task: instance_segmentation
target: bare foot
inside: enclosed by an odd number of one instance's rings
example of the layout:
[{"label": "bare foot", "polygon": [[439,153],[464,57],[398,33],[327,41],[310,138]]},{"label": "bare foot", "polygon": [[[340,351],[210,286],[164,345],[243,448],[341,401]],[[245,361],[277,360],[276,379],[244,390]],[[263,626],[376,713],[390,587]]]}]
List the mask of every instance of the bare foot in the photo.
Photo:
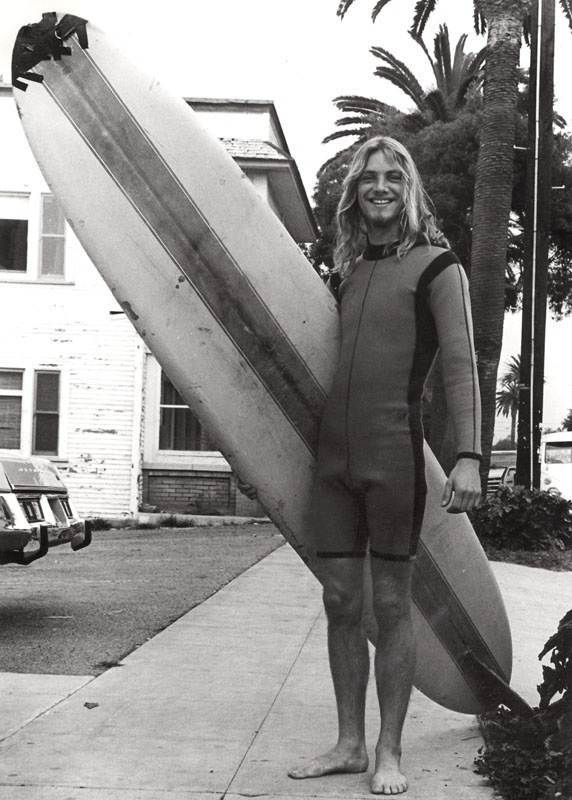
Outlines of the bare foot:
[{"label": "bare foot", "polygon": [[365,772],[368,767],[368,758],[365,748],[354,748],[350,749],[337,746],[330,751],[288,771],[289,777],[296,779],[314,778],[337,773],[358,773]]},{"label": "bare foot", "polygon": [[406,791],[408,787],[407,780],[400,770],[400,757],[388,756],[377,757],[376,768],[371,780],[370,787],[373,794],[391,795],[400,794]]}]

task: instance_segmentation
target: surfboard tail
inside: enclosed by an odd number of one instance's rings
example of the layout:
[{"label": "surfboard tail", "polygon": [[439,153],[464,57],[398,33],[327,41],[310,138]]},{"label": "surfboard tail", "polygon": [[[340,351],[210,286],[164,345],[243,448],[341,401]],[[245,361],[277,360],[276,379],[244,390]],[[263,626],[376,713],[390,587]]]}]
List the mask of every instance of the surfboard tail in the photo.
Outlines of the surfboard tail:
[{"label": "surfboard tail", "polygon": [[14,87],[22,91],[27,91],[27,81],[42,82],[43,77],[40,73],[31,71],[41,62],[52,59],[59,60],[64,56],[71,56],[71,49],[65,46],[64,42],[73,34],[77,33],[80,46],[84,49],[88,48],[87,20],[73,15],[66,14],[59,21],[56,12],[48,12],[43,14],[40,22],[27,25],[20,28],[13,50],[12,59],[12,83]]}]

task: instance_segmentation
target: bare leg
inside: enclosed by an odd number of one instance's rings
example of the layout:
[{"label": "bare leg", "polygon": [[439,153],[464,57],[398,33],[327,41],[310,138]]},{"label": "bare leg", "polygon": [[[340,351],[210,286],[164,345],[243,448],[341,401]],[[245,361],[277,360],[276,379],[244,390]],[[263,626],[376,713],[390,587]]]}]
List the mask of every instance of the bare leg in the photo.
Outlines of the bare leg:
[{"label": "bare leg", "polygon": [[374,608],[379,630],[376,648],[375,667],[376,682],[381,716],[381,728],[376,750],[375,770],[371,780],[371,791],[376,794],[398,794],[406,791],[408,784],[401,770],[401,736],[412,687],[415,665],[415,646],[411,618],[411,583],[412,565],[407,562],[393,562],[372,558],[372,568]]},{"label": "bare leg", "polygon": [[353,773],[367,771],[368,761],[365,743],[365,701],[369,669],[369,655],[366,637],[362,627],[363,585],[363,559],[344,558],[323,559],[321,578],[324,585],[324,601],[328,622],[328,652],[338,712],[338,742],[331,750],[289,771],[289,776],[298,779],[316,777],[334,773],[347,772]]}]

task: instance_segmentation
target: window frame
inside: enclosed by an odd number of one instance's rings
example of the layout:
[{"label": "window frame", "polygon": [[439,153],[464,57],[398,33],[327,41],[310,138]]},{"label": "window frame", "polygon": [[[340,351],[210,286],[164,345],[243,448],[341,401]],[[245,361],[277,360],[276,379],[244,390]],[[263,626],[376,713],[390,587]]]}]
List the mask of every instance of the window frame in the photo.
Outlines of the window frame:
[{"label": "window frame", "polygon": [[[57,458],[60,456],[61,444],[61,406],[62,408],[61,395],[62,379],[61,370],[36,368],[34,372],[32,402],[32,421],[30,451],[33,455]],[[55,452],[46,450],[36,450],[37,421],[40,415],[45,417],[49,416],[53,416],[57,417],[57,439]],[[57,375],[58,379],[57,384],[57,411],[38,410],[38,376],[47,374],[52,375]]]},{"label": "window frame", "polygon": [[[66,230],[67,223],[61,207],[53,194],[49,192],[41,192],[39,196],[38,233],[37,280],[44,282],[58,282],[66,280],[66,245],[67,241]],[[43,245],[45,239],[52,239],[62,241],[62,273],[49,273],[43,271],[44,259]],[[44,232],[45,208],[46,197],[54,200],[58,209],[61,214],[63,225],[62,233],[57,234]]]},{"label": "window frame", "polygon": [[216,472],[220,473],[232,471],[230,465],[220,451],[205,451],[193,450],[189,451],[159,450],[161,382],[161,368],[155,357],[147,349],[146,354],[145,379],[143,453],[142,469],[182,470],[188,472],[195,471]]},{"label": "window frame", "polygon": [[17,454],[21,453],[22,449],[24,426],[24,403],[25,381],[25,369],[20,367],[0,367],[0,373],[17,373],[21,374],[21,385],[20,389],[4,389],[0,388],[0,397],[20,397],[19,441],[18,448],[13,448],[3,447],[0,443],[0,452],[5,452],[13,454]]},{"label": "window frame", "polygon": [[[67,252],[70,240],[68,223],[64,216],[64,225],[63,234],[56,234],[63,239],[63,274],[42,273],[42,240],[46,235],[42,233],[43,221],[43,197],[54,195],[44,186],[41,190],[35,189],[31,191],[10,190],[0,191],[0,219],[24,219],[27,224],[27,255],[25,271],[17,271],[0,269],[0,284],[23,284],[34,283],[64,285],[73,285],[73,277],[69,276],[74,264],[68,262]],[[4,215],[2,204],[3,199],[8,201],[13,200],[15,209],[17,203],[26,202],[26,215],[11,216],[17,211],[9,212],[9,201],[6,207],[8,216]],[[47,234],[53,237],[57,235]]]},{"label": "window frame", "polygon": [[[31,246],[32,238],[31,234],[32,222],[32,194],[27,191],[0,191],[0,220],[24,221],[27,227],[26,236],[26,258],[24,270],[0,269],[0,280],[8,282],[21,281],[30,278],[31,250]],[[7,201],[8,209],[10,205],[11,200],[15,209],[12,215],[6,216],[2,207],[3,201]],[[16,215],[16,206],[26,205],[26,212],[24,216],[20,214]]]}]

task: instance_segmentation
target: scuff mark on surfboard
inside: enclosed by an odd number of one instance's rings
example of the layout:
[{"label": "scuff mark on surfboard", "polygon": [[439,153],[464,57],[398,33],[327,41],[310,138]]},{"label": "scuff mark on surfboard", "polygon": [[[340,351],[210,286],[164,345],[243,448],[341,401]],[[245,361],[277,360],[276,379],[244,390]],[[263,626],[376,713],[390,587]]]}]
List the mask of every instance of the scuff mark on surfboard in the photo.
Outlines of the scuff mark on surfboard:
[{"label": "scuff mark on surfboard", "polygon": [[136,321],[139,319],[139,316],[136,314],[131,305],[128,301],[119,301],[120,306],[123,308],[125,312],[131,320]]}]

